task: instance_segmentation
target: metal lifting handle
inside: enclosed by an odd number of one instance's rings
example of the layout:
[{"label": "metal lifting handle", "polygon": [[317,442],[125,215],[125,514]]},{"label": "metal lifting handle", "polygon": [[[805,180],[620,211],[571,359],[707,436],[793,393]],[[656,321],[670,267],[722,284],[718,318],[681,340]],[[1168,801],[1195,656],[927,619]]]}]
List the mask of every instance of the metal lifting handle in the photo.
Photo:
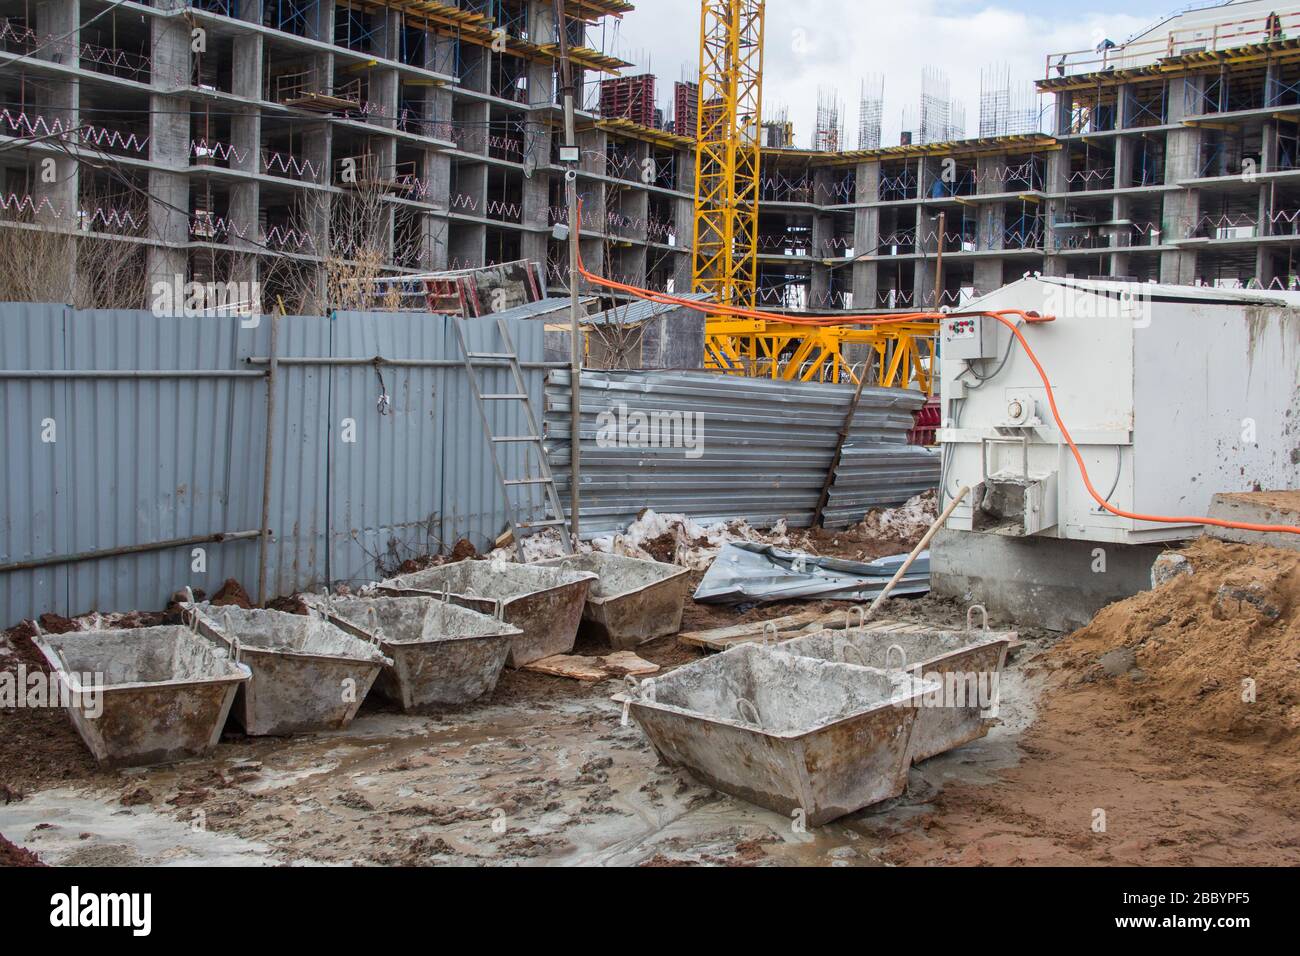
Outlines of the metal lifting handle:
[{"label": "metal lifting handle", "polygon": [[967,632],[974,630],[973,623],[973,616],[976,611],[980,612],[982,616],[982,630],[987,632],[989,629],[989,616],[986,608],[982,605],[973,605],[968,608],[967,614],[966,625]]},{"label": "metal lifting handle", "polygon": [[904,648],[900,645],[895,643],[890,645],[886,650],[885,659],[885,669],[888,670],[890,658],[893,651],[897,649],[900,659],[900,665],[899,670],[906,670],[907,666],[907,657]]},{"label": "metal lifting handle", "polygon": [[[865,656],[861,650],[855,645],[845,640],[840,643],[837,648],[837,658],[842,663],[856,664],[858,666],[867,666]],[[849,660],[850,656],[857,660]]]},{"label": "metal lifting handle", "polygon": [[988,446],[993,443],[1006,444],[1020,444],[1022,448],[1022,463],[1023,477],[1027,482],[1029,478],[1028,456],[1029,452],[1029,441],[1027,436],[1012,436],[1008,437],[990,437],[981,438],[981,474],[983,482],[988,480]]},{"label": "metal lifting handle", "polygon": [[221,620],[221,628],[231,646],[234,663],[241,663],[241,644],[235,630],[233,613],[228,606],[222,613]]},{"label": "metal lifting handle", "polygon": [[383,631],[380,625],[377,611],[373,606],[367,609],[366,617],[367,627],[371,641],[377,646],[381,644],[383,637]]},{"label": "metal lifting handle", "polygon": [[760,719],[758,710],[754,704],[746,698],[737,698],[736,705],[737,712],[742,721],[761,728],[762,724]]},{"label": "metal lifting handle", "polygon": [[780,643],[779,638],[779,633],[775,622],[769,620],[764,623],[761,641],[761,646],[775,646]]},{"label": "metal lifting handle", "polygon": [[198,636],[200,632],[199,616],[193,591],[191,587],[187,585],[184,589],[185,600],[184,604],[189,606],[182,611],[182,616],[192,634]]},{"label": "metal lifting handle", "polygon": [[856,611],[858,622],[856,626],[858,630],[865,627],[866,619],[866,609],[860,604],[849,607],[845,611],[845,631],[854,630],[853,619],[852,614]]}]

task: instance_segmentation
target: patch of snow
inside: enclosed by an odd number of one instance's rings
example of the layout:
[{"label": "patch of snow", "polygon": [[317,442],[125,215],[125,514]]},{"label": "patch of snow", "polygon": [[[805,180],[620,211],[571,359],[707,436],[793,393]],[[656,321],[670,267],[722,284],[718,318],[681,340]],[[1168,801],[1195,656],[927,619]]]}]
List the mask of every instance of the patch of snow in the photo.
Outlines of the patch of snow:
[{"label": "patch of snow", "polygon": [[927,491],[910,499],[897,508],[874,510],[868,513],[858,529],[875,537],[906,541],[921,538],[938,516],[937,495],[932,491]]},{"label": "patch of snow", "polygon": [[[597,537],[589,542],[582,542],[579,549],[583,554],[595,551],[651,560],[657,560],[645,546],[669,536],[673,539],[674,564],[696,570],[706,570],[724,545],[736,541],[755,541],[789,548],[791,543],[785,522],[781,521],[769,531],[758,531],[742,520],[704,525],[682,514],[663,514],[647,509],[625,531]],[[548,530],[524,540],[525,561],[533,561],[563,556],[564,552],[560,532],[553,529]],[[493,551],[489,556],[493,559],[517,560],[514,547],[510,546]]]}]

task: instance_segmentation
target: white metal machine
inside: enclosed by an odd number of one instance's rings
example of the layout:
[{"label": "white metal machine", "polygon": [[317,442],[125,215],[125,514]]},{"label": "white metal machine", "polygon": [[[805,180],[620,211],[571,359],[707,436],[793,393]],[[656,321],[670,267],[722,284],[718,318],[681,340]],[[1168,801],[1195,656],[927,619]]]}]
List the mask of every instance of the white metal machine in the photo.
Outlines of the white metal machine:
[{"label": "white metal machine", "polygon": [[1035,277],[1022,279],[973,303],[969,311],[943,321],[940,340],[944,499],[950,499],[963,484],[974,490],[947,521],[948,530],[1132,544],[1182,539],[1199,532],[1194,523],[1170,524],[1115,516],[1102,509],[1089,494],[1052,414],[1042,379],[1008,329],[994,319],[968,312],[1018,309],[1054,319],[1020,327],[1052,383],[1060,415],[1080,451],[1094,487],[1112,506],[1141,515],[1206,516],[1214,493],[1300,487],[1300,294]]}]

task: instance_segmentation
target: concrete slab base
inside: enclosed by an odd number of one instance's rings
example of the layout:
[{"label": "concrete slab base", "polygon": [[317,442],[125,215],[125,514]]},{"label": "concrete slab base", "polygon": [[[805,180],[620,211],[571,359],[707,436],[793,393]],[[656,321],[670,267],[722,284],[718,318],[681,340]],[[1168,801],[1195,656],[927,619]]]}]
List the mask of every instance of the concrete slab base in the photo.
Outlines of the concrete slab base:
[{"label": "concrete slab base", "polygon": [[[1300,526],[1300,490],[1240,493],[1221,493],[1215,495],[1210,508],[1209,517],[1254,524]],[[1206,526],[1206,535],[1226,541],[1300,550],[1300,534],[1258,532]]]},{"label": "concrete slab base", "polygon": [[931,544],[931,587],[936,596],[952,598],[966,604],[983,604],[991,614],[1025,625],[1060,631],[1070,631],[1087,623],[1100,608],[1151,587],[1151,568],[1158,555],[1172,545],[1124,545],[1034,537],[1022,538],[945,529],[940,531]]}]

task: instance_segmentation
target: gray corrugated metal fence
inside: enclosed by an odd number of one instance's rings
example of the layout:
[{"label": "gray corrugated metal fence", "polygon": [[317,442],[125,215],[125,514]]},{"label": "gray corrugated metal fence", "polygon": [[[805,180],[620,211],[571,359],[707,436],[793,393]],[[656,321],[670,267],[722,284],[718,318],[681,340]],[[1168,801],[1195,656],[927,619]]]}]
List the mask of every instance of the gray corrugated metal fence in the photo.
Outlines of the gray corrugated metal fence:
[{"label": "gray corrugated metal fence", "polygon": [[[743,518],[760,527],[785,519],[794,528],[810,524],[853,392],[848,386],[788,383],[703,373],[651,372],[584,372],[582,395],[582,530],[584,538],[623,529],[646,507],[661,513],[683,513],[702,521]],[[860,520],[868,508],[898,504],[939,483],[939,453],[906,444],[916,411],[926,401],[920,393],[868,387],[862,397],[824,517],[827,527],[843,527]],[[547,379],[547,423],[551,461],[566,504],[569,479],[570,405],[569,372],[555,371]],[[637,412],[676,425],[678,420],[661,417],[699,413],[698,457],[684,447],[652,447],[637,433]],[[622,420],[628,426],[621,434],[615,426]]]},{"label": "gray corrugated metal fence", "polygon": [[[161,607],[171,593],[187,585],[212,593],[230,576],[255,589],[266,425],[266,361],[270,348],[270,318],[246,329],[237,317],[159,317],[144,311],[78,311],[60,305],[0,304],[0,474],[6,497],[0,532],[0,566],[34,563],[42,566],[0,573],[0,627],[49,610],[60,614]],[[329,583],[372,581],[407,558],[447,548],[464,536],[483,549],[505,528],[505,509],[449,318],[424,314],[339,313],[332,317],[281,317],[270,516],[269,592],[280,595]],[[514,321],[508,323],[535,403],[542,402],[542,324]],[[472,350],[501,351],[494,319],[465,323]],[[491,412],[498,435],[524,430],[519,403],[497,403]],[[47,563],[54,559],[169,542],[189,543],[93,560]],[[485,391],[506,391],[503,366],[479,372]],[[391,397],[387,415],[377,407],[381,390]],[[245,537],[218,542],[198,539],[233,533]]]}]

